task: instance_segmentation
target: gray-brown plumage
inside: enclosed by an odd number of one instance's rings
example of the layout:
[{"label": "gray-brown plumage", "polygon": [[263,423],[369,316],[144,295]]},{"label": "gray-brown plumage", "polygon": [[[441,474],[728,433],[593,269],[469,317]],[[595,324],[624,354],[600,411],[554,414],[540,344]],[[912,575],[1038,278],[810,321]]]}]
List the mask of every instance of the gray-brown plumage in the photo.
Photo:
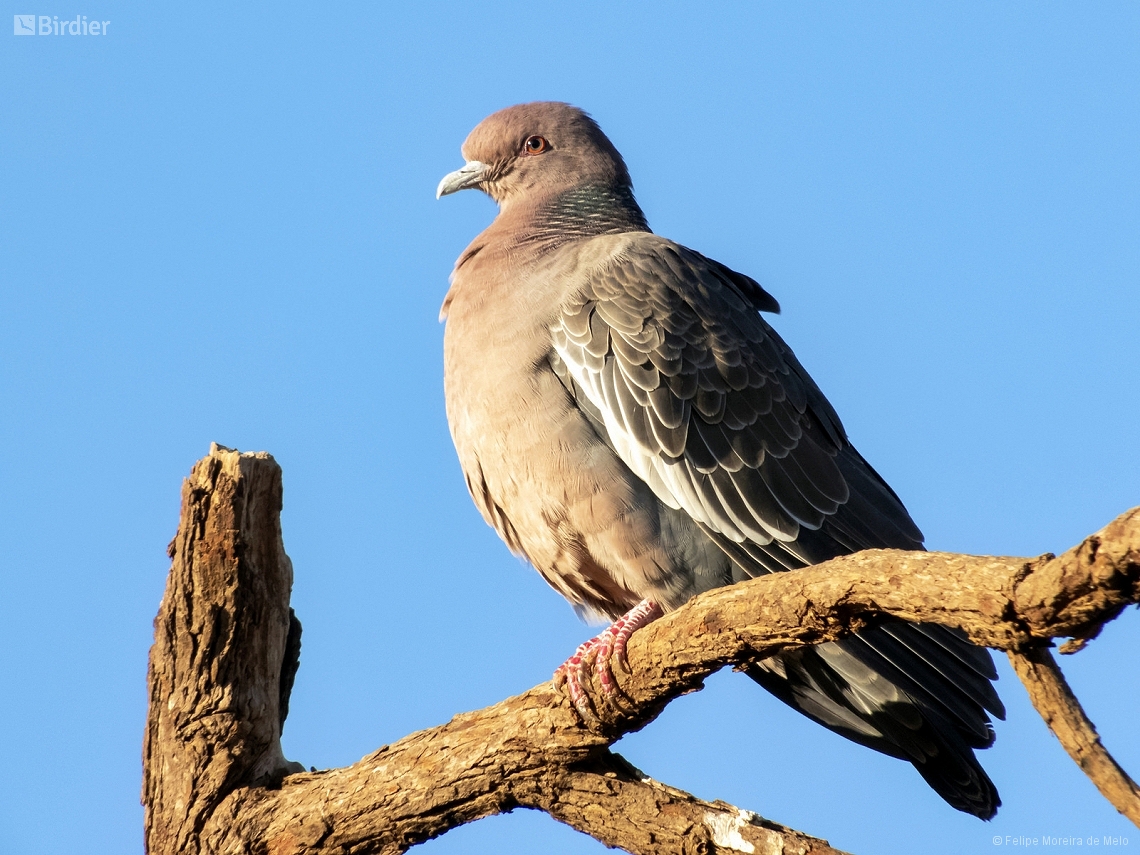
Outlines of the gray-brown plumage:
[{"label": "gray-brown plumage", "polygon": [[[445,303],[445,381],[449,424],[471,495],[488,523],[579,610],[617,617],[645,599],[672,610],[699,592],[768,572],[790,570],[869,547],[922,548],[922,536],[896,495],[851,445],[833,408],[760,312],[777,312],[779,304],[752,279],[649,231],[621,156],[586,113],[563,103],[534,103],[501,110],[478,125],[462,147],[469,164],[442,180],[439,196],[472,186],[485,191],[501,205],[497,218],[459,257]],[[955,633],[933,625],[886,623],[847,640],[766,659],[748,672],[757,682],[812,719],[868,747],[911,761],[935,790],[954,807],[989,819],[1001,802],[971,750],[993,744],[987,710],[1002,718],[1003,708],[989,681],[997,678],[989,655]]]}]

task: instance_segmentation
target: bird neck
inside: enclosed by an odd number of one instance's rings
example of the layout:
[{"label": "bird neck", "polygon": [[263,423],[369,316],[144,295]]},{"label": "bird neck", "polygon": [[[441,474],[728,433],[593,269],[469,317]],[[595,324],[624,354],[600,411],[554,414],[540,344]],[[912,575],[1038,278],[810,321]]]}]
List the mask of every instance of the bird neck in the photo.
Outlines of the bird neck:
[{"label": "bird neck", "polygon": [[568,239],[635,231],[650,231],[648,224],[629,185],[584,185],[546,197],[527,212],[529,221],[524,230],[525,240],[543,243],[550,242],[561,243]]}]

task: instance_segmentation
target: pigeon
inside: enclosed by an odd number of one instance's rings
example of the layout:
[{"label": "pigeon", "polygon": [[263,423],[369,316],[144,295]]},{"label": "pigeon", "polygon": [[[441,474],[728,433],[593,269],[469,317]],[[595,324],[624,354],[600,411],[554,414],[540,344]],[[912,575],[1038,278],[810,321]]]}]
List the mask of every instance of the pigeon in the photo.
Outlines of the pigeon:
[{"label": "pigeon", "polygon": [[[779,313],[779,304],[754,279],[650,231],[623,158],[588,113],[563,102],[535,102],[502,109],[479,123],[461,146],[466,165],[442,178],[436,197],[475,187],[499,204],[498,216],[457,258],[443,305],[446,407],[450,430],[470,495],[487,523],[584,617],[606,617],[614,623],[577,650],[555,675],[584,719],[592,710],[582,684],[593,667],[604,692],[616,692],[613,662],[626,666],[625,646],[634,631],[702,592],[767,573],[787,572],[867,548],[922,549],[923,537],[895,492],[850,443],[836,411],[762,313]],[[939,796],[957,809],[989,820],[1000,804],[999,794],[973,753],[995,741],[989,714],[1004,718],[991,656],[955,630],[931,624],[885,621],[841,640],[770,656],[747,667],[748,676],[797,711],[850,740],[911,763]]]}]

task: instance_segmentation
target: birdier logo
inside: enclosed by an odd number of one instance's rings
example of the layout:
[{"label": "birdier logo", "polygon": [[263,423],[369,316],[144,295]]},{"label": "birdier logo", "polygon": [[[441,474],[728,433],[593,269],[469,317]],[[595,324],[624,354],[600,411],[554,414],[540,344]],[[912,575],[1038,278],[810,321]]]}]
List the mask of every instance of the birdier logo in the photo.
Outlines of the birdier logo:
[{"label": "birdier logo", "polygon": [[111,21],[90,20],[84,15],[78,15],[73,19],[60,20],[57,16],[39,15],[18,15],[14,16],[14,35],[79,35],[106,36]]}]

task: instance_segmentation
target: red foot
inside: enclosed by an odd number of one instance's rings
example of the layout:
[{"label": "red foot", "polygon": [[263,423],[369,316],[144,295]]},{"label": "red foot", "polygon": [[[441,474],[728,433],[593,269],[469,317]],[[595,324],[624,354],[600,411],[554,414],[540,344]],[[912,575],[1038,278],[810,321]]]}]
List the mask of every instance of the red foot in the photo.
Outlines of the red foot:
[{"label": "red foot", "polygon": [[657,604],[648,600],[643,600],[599,635],[581,644],[573,655],[555,671],[553,680],[556,687],[561,688],[565,683],[570,700],[582,718],[588,721],[597,717],[590,700],[583,687],[590,677],[590,668],[596,673],[604,696],[610,700],[619,693],[613,670],[613,662],[617,662],[624,671],[629,671],[626,655],[628,640],[636,630],[664,614]]}]

